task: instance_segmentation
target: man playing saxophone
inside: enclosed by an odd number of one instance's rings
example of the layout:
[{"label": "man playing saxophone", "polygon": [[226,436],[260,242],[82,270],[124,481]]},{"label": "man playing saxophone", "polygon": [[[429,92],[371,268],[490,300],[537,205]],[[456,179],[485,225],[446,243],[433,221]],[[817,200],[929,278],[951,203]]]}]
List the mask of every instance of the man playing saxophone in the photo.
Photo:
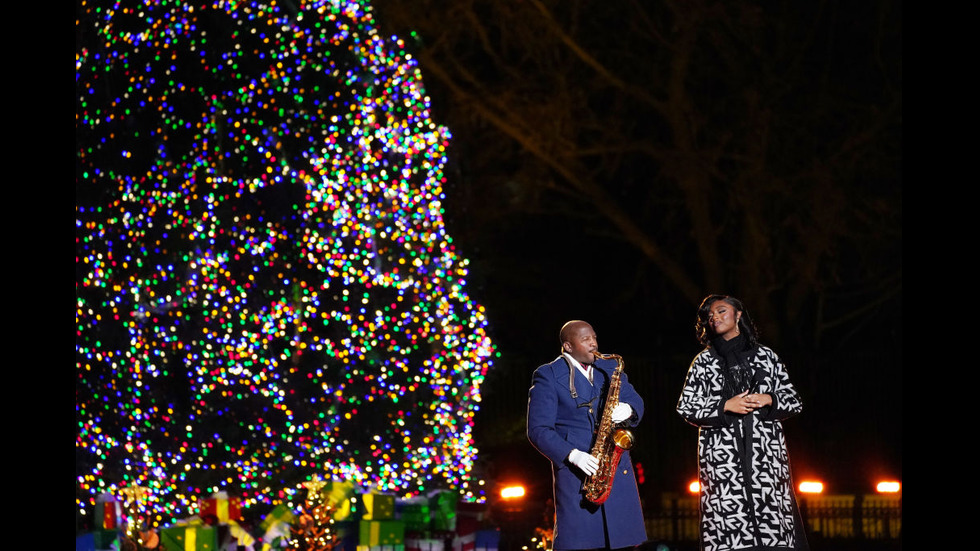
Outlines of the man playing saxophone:
[{"label": "man playing saxophone", "polygon": [[[532,445],[552,462],[556,518],[553,543],[554,550],[620,549],[636,546],[646,541],[646,532],[633,468],[628,451],[622,450],[618,458],[596,457],[590,453],[605,414],[617,426],[636,426],[643,414],[643,402],[622,371],[622,364],[598,353],[596,334],[590,324],[576,319],[565,324],[560,333],[562,355],[535,370],[529,392],[527,434]],[[586,480],[603,471],[611,472],[609,494],[599,504],[586,499],[583,489]],[[611,381],[616,389],[618,400],[607,404]],[[612,461],[616,465],[603,465],[604,461]]]}]

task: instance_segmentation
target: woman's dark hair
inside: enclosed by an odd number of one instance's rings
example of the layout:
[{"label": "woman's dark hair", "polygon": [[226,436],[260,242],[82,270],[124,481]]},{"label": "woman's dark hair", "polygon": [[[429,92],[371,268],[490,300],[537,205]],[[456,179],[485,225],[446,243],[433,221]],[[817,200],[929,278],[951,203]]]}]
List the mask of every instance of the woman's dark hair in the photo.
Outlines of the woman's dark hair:
[{"label": "woman's dark hair", "polygon": [[708,323],[708,315],[712,304],[719,300],[723,300],[734,308],[737,312],[741,312],[738,323],[740,333],[745,336],[751,347],[757,346],[759,333],[747,310],[741,301],[731,296],[714,294],[705,298],[699,307],[695,327],[696,336],[701,345],[708,345],[714,335]]}]

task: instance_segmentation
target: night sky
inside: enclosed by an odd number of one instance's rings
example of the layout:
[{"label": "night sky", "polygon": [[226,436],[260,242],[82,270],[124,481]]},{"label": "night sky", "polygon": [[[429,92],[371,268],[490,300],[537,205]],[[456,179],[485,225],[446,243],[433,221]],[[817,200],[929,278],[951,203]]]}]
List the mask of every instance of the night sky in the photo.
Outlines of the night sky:
[{"label": "night sky", "polygon": [[[474,298],[487,307],[491,333],[500,355],[484,387],[484,409],[476,418],[477,443],[490,472],[547,477],[547,463],[527,443],[523,433],[526,392],[533,369],[558,355],[558,329],[568,319],[585,319],[595,326],[602,352],[624,355],[627,372],[648,403],[633,457],[645,465],[645,492],[680,491],[696,476],[696,428],[686,425],[674,410],[686,369],[700,347],[692,332],[698,302],[712,292],[741,297],[763,332],[761,340],[780,354],[804,400],[804,413],[785,422],[795,478],[821,478],[831,493],[870,493],[877,477],[902,478],[901,3],[875,3],[687,3],[683,6],[600,6],[592,2],[533,2],[473,3],[443,11],[434,3],[388,1],[376,3],[381,28],[414,37],[436,118],[454,132],[446,202],[447,227],[460,253],[472,261],[469,281]],[[684,274],[672,277],[665,256]],[[645,247],[659,245],[659,258]]]}]

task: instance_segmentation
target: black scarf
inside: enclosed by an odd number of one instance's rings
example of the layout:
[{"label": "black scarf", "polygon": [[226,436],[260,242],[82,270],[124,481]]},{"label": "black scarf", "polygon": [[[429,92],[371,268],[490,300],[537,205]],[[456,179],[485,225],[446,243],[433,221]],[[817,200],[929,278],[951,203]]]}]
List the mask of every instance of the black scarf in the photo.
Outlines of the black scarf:
[{"label": "black scarf", "polygon": [[720,336],[711,340],[711,347],[723,366],[722,371],[725,377],[725,393],[729,398],[746,390],[753,390],[754,382],[753,378],[754,370],[751,365],[750,361],[756,350],[743,335],[740,334],[727,341]]}]

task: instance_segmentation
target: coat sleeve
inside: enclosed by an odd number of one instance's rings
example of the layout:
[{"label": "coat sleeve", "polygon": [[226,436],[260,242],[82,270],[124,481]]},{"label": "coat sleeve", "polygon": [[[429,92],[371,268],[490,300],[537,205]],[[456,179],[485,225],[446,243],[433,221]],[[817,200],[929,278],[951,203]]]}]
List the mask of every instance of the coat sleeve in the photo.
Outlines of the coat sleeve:
[{"label": "coat sleeve", "polygon": [[706,357],[706,352],[702,352],[692,362],[689,368],[676,409],[685,421],[693,425],[701,427],[718,427],[730,425],[735,417],[724,411],[725,398],[721,387],[716,378],[710,377],[710,370]]},{"label": "coat sleeve", "polygon": [[549,365],[544,365],[535,370],[529,392],[527,419],[527,435],[529,440],[536,449],[556,465],[561,465],[575,447],[559,434],[557,430],[558,406],[558,391],[556,378],[553,367]]},{"label": "coat sleeve", "polygon": [[769,373],[764,383],[766,387],[761,390],[773,397],[773,403],[761,416],[767,420],[784,420],[801,412],[803,405],[800,396],[790,381],[788,373],[785,366],[777,355],[772,350],[765,348],[763,358],[764,367]]}]

